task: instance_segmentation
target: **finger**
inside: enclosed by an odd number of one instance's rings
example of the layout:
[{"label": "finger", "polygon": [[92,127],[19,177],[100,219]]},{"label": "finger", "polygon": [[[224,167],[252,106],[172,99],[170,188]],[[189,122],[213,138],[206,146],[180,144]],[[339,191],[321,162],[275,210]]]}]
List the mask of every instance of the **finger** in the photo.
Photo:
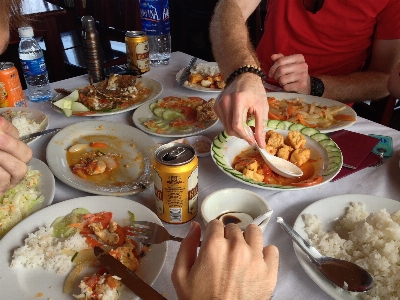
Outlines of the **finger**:
[{"label": "finger", "polygon": [[235,133],[235,137],[236,136],[247,141],[250,145],[254,145],[255,141],[253,133],[248,130],[245,130],[244,126],[246,125],[247,127],[247,118],[248,108],[240,104],[234,108],[234,109],[232,121],[232,128]]},{"label": "finger", "polygon": [[214,219],[209,222],[206,227],[202,243],[202,247],[209,243],[210,239],[211,240],[219,239],[224,237],[224,226],[222,222],[220,220]]},{"label": "finger", "polygon": [[0,135],[2,132],[12,136],[13,137],[17,139],[19,138],[19,133],[18,129],[9,122],[3,117],[0,117]]},{"label": "finger", "polygon": [[200,226],[197,222],[193,221],[190,226],[190,230],[188,234],[181,243],[175,262],[173,270],[171,276],[172,281],[177,283],[177,282],[186,278],[196,260],[197,256],[197,250],[200,239],[201,234],[201,230]]},{"label": "finger", "polygon": [[271,58],[274,62],[274,63],[270,69],[268,75],[270,78],[274,78],[275,74],[277,70],[280,66],[281,65],[279,60],[284,57],[284,55],[280,53],[278,54],[273,54],[271,57]]},{"label": "finger", "polygon": [[32,156],[32,152],[31,148],[24,143],[4,132],[0,132],[0,151],[2,151],[11,155],[22,162],[26,163],[30,160]]},{"label": "finger", "polygon": [[[255,137],[259,146],[263,148],[266,146],[264,128],[264,116],[265,114],[264,109],[268,109],[268,105],[267,107],[264,105],[260,105],[258,109],[254,112],[255,118]],[[267,106],[267,100],[265,100]]]},{"label": "finger", "polygon": [[28,169],[27,165],[6,152],[0,151],[0,165],[2,174],[1,177],[2,182],[0,183],[1,189],[3,192],[16,185],[23,179]]},{"label": "finger", "polygon": [[271,57],[272,60],[275,61],[280,58],[285,56],[281,53],[277,54],[272,54]]},{"label": "finger", "polygon": [[10,189],[11,187],[11,177],[10,173],[5,170],[0,166],[0,196]]},{"label": "finger", "polygon": [[225,239],[232,241],[244,240],[242,231],[241,230],[236,224],[230,223],[231,224],[227,224],[224,229],[225,229],[224,232]]},{"label": "finger", "polygon": [[272,245],[271,245],[264,247],[263,252],[264,256],[264,260],[267,266],[267,278],[270,278],[269,279],[268,283],[272,286],[270,286],[272,291],[275,286],[277,281],[277,280],[279,264],[279,252],[276,246]]},{"label": "finger", "polygon": [[248,245],[257,252],[261,254],[262,253],[263,245],[263,237],[262,232],[259,226],[253,224],[249,224],[246,228],[243,233],[244,238]]}]

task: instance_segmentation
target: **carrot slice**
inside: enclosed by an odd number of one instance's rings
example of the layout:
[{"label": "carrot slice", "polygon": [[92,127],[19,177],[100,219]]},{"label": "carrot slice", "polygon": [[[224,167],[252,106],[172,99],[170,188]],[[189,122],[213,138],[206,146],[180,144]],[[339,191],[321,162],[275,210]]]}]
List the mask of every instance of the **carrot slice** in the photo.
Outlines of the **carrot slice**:
[{"label": "carrot slice", "polygon": [[338,114],[340,115],[335,115],[334,118],[335,120],[344,121],[356,121],[356,119],[352,116],[344,114]]}]

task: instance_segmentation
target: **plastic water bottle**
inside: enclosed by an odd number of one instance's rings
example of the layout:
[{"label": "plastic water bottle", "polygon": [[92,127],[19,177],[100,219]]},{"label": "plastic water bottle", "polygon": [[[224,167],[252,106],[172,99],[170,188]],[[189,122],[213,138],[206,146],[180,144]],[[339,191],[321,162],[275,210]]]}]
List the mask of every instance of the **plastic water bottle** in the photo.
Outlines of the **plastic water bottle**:
[{"label": "plastic water bottle", "polygon": [[21,39],[18,50],[23,72],[27,87],[29,99],[36,102],[48,100],[52,98],[51,86],[49,85],[48,74],[42,51],[39,45],[35,39],[32,27],[22,27],[18,29],[19,35]]},{"label": "plastic water bottle", "polygon": [[169,18],[169,4],[168,0],[139,0],[141,17],[142,30],[148,35],[150,63],[153,66],[165,65],[169,64],[171,53],[170,19]]}]

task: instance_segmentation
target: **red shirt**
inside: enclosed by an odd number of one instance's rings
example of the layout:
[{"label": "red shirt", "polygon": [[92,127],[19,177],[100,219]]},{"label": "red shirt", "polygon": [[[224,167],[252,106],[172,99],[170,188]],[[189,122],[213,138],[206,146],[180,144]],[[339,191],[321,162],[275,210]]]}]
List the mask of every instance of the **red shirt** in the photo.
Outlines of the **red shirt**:
[{"label": "red shirt", "polygon": [[[308,65],[310,75],[343,75],[360,71],[370,53],[373,39],[381,39],[385,40],[400,39],[400,0],[326,0],[320,10],[315,15],[305,9],[302,0],[268,0],[267,5],[267,13],[264,24],[265,32],[257,48],[257,55],[266,74],[274,63],[271,59],[272,54],[282,53],[286,56],[294,54],[303,54]],[[277,85],[276,81],[269,79],[268,82]]]}]

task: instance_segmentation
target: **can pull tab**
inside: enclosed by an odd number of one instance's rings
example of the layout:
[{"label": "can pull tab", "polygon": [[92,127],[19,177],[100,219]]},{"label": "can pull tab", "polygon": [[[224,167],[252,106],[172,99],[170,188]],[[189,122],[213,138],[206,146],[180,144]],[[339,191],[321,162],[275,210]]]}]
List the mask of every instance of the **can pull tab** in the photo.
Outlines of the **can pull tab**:
[{"label": "can pull tab", "polygon": [[184,147],[177,147],[176,149],[172,150],[173,151],[167,153],[163,156],[163,160],[168,161],[174,160],[175,159],[181,155],[186,151]]}]

